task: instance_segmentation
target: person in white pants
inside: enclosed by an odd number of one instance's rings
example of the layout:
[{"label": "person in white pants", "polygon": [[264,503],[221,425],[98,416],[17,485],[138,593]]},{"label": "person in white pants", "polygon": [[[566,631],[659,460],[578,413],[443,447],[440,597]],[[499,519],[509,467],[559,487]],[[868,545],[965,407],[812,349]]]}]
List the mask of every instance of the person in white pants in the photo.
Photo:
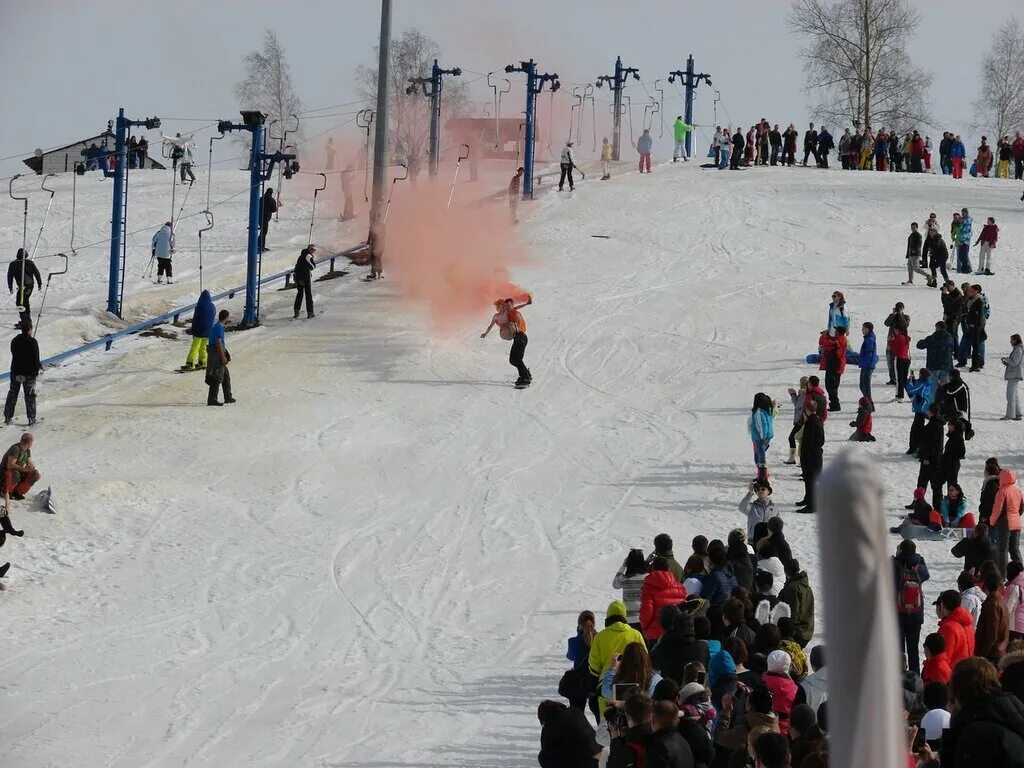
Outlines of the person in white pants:
[{"label": "person in white pants", "polygon": [[1012,349],[1009,357],[1000,358],[1005,367],[1004,378],[1006,382],[1006,396],[1007,402],[1006,413],[1002,420],[1022,420],[1022,413],[1019,389],[1021,381],[1024,377],[1024,347],[1020,334],[1013,334],[1010,340]]},{"label": "person in white pants", "polygon": [[996,246],[998,238],[999,229],[993,217],[988,217],[987,222],[983,227],[981,232],[975,244],[976,246],[980,245],[979,264],[977,274],[993,275],[994,274],[991,270],[992,256],[992,251]]}]

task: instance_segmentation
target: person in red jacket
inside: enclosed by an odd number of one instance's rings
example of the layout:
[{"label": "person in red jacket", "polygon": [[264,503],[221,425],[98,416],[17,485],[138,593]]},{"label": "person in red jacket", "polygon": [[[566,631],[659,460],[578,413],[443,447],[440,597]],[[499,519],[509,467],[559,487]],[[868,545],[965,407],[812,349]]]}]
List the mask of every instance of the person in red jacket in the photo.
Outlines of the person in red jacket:
[{"label": "person in red jacket", "polygon": [[652,562],[650,571],[644,581],[641,590],[639,615],[642,633],[650,646],[664,634],[664,629],[660,623],[660,613],[662,608],[683,602],[687,595],[686,590],[669,570],[668,561],[658,555]]},{"label": "person in red jacket", "polygon": [[835,330],[835,336],[829,336],[828,332],[824,331],[819,339],[819,345],[821,352],[820,369],[825,371],[825,389],[828,395],[828,411],[841,411],[838,393],[842,375],[845,371],[846,363],[846,354],[848,343],[845,328],[840,327]]},{"label": "person in red jacket", "polygon": [[943,637],[950,667],[954,668],[959,661],[974,654],[974,623],[971,614],[960,605],[961,597],[957,590],[946,590],[940,594],[934,604],[939,618],[938,633]]},{"label": "person in red jacket", "polygon": [[808,402],[815,402],[818,406],[817,410],[820,420],[824,423],[827,419],[828,410],[827,405],[827,398],[825,390],[821,387],[821,383],[819,377],[811,375],[808,379],[808,385],[804,400],[804,411]]},{"label": "person in red jacket", "polygon": [[897,376],[897,389],[896,402],[904,402],[905,388],[909,375],[911,358],[910,353],[910,346],[911,338],[905,328],[900,327],[894,329],[889,340],[889,349],[894,358]]},{"label": "person in red jacket", "polygon": [[926,685],[931,682],[948,683],[952,672],[948,657],[945,651],[946,646],[943,636],[938,633],[931,633],[925,638],[924,645],[925,660],[922,670],[922,679]]},{"label": "person in red jacket", "polygon": [[856,419],[850,423],[850,427],[855,427],[855,431],[849,439],[850,441],[869,442],[874,442],[875,438],[872,434],[873,423],[872,412],[873,409],[871,403],[866,396],[862,396],[859,401],[859,406]]}]

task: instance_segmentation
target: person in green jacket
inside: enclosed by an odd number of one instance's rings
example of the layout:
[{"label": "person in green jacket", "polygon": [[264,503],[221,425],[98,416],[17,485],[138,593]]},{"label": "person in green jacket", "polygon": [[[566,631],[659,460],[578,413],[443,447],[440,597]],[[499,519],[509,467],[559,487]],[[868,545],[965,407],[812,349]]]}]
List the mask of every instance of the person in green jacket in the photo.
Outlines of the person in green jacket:
[{"label": "person in green jacket", "polygon": [[687,155],[685,142],[688,134],[693,128],[693,126],[684,122],[682,116],[678,116],[674,124],[674,134],[675,146],[673,156],[673,162],[675,162],[681,157],[685,162],[689,159]]},{"label": "person in green jacket", "polygon": [[650,566],[655,557],[662,557],[668,562],[668,569],[675,577],[678,582],[684,582],[684,569],[674,557],[673,548],[673,540],[667,533],[660,533],[654,539],[654,550],[647,558],[647,565]]},{"label": "person in green jacket", "polygon": [[795,631],[794,638],[801,648],[805,648],[813,637],[815,624],[814,615],[814,597],[806,572],[801,571],[799,563],[795,558],[784,564],[786,580],[778,596],[779,601],[787,604],[790,608]]},{"label": "person in green jacket", "polygon": [[[627,613],[625,604],[619,599],[609,604],[606,615],[605,628],[595,635],[592,642],[588,659],[589,671],[595,680],[600,681],[612,666],[617,655],[621,654],[629,644],[637,642],[646,647],[642,634],[627,623]],[[603,712],[607,703],[605,699],[601,698],[599,711]]]}]

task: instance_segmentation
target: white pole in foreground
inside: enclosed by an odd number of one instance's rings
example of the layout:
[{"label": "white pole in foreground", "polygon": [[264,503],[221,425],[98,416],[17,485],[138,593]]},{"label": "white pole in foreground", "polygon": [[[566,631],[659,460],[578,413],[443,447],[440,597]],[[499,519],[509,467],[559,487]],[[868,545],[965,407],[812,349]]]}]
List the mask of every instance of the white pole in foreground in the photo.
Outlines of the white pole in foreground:
[{"label": "white pole in foreground", "polygon": [[892,565],[889,557],[883,509],[883,489],[872,463],[847,448],[827,467],[819,481],[819,536],[824,585],[825,627],[829,673],[828,682],[828,724],[832,768],[901,768],[908,762],[900,695],[899,648]]}]

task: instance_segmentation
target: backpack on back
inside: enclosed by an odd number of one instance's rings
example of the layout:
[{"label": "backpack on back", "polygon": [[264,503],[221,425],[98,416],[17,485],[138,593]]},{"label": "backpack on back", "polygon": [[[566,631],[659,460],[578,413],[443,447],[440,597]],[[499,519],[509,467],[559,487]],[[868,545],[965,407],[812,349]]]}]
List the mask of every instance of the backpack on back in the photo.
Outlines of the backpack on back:
[{"label": "backpack on back", "polygon": [[901,567],[897,596],[897,602],[898,612],[905,615],[924,612],[924,603],[922,583],[918,574],[918,569],[915,565],[913,568]]}]

